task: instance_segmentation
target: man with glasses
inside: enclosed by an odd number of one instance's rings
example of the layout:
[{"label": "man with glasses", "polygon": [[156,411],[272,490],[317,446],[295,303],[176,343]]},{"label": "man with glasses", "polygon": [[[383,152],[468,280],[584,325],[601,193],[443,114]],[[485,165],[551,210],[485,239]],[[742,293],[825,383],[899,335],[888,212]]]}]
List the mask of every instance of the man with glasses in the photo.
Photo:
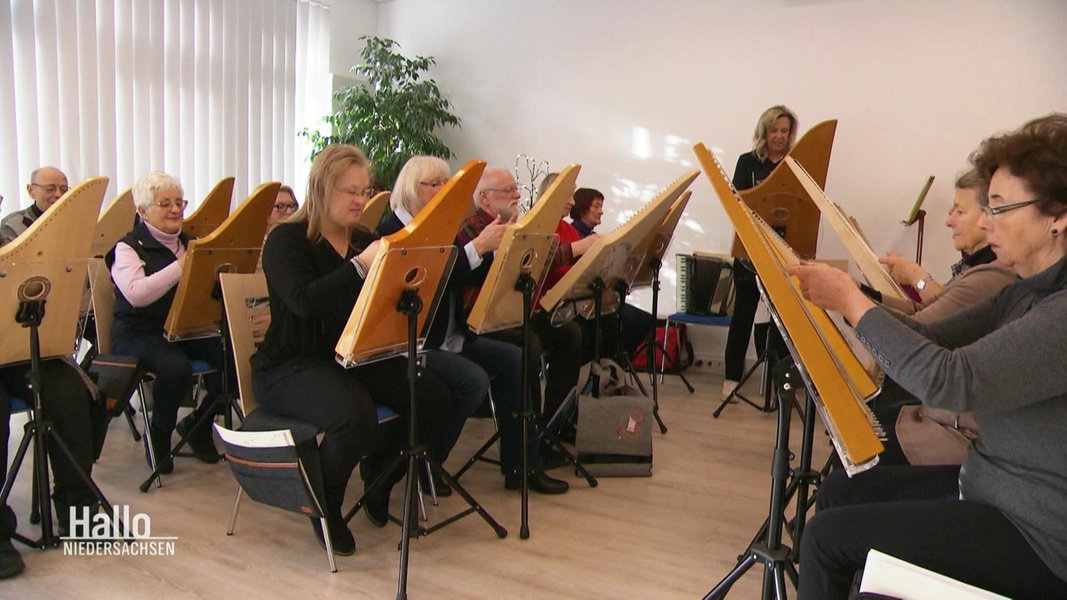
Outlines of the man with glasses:
[{"label": "man with glasses", "polygon": [[6,245],[23,232],[63,195],[69,190],[68,180],[65,174],[57,168],[51,167],[43,167],[34,171],[31,175],[31,183],[27,185],[27,193],[35,202],[26,209],[14,212],[5,217],[0,225],[0,246]]},{"label": "man with glasses", "polygon": [[[580,327],[572,320],[557,327],[552,325],[548,313],[537,309],[531,319],[531,351],[526,367],[534,375],[538,372],[542,350],[545,354],[546,364],[544,400],[542,408],[542,420],[548,422],[573,390],[577,387],[581,364],[582,336]],[[463,245],[476,238],[480,232],[500,217],[506,221],[517,213],[520,196],[514,176],[504,167],[486,167],[476,189],[474,199],[477,211],[465,221],[458,238]],[[582,253],[594,240],[590,237],[588,242],[576,241],[577,249],[567,240],[561,240],[559,251],[561,263],[570,264],[572,258]],[[486,336],[522,346],[522,330],[518,328],[490,333]],[[546,444],[540,449],[545,466],[559,466],[563,460]],[[465,310],[469,314],[480,288],[464,289],[463,301]],[[531,393],[540,405],[541,389],[538,378],[533,375]],[[509,488],[518,489],[517,481],[505,481]],[[560,435],[569,439],[572,432],[560,431]]]}]

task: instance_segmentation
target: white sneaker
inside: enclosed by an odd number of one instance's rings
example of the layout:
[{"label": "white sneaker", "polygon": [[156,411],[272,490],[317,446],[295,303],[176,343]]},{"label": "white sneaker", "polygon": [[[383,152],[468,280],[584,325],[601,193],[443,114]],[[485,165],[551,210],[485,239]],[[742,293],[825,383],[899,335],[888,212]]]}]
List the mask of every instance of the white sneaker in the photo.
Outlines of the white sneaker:
[{"label": "white sneaker", "polygon": [[726,379],[723,381],[723,385],[721,393],[721,398],[724,400],[732,393],[739,383],[740,382],[732,380]]}]

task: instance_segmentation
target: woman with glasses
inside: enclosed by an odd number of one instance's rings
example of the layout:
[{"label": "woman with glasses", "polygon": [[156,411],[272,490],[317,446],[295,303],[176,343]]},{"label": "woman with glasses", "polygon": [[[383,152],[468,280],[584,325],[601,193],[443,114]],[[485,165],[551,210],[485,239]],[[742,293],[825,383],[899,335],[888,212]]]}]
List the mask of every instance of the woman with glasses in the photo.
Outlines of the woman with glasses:
[{"label": "woman with glasses", "polygon": [[[355,541],[340,511],[348,481],[357,463],[365,456],[361,467],[364,483],[372,483],[405,445],[407,425],[378,426],[375,405],[387,405],[403,416],[410,414],[406,358],[391,358],[347,369],[335,362],[335,346],[346,326],[380,246],[375,235],[357,224],[370,195],[370,162],[355,145],[331,145],[317,155],[311,167],[304,205],[290,218],[279,224],[269,235],[263,251],[263,266],[270,297],[271,321],[263,341],[252,358],[254,395],[265,410],[311,423],[324,432],[319,451],[325,489],[324,510],[335,553],[346,555],[355,552]],[[452,406],[448,391],[432,374],[422,373],[417,381],[418,422],[422,441],[431,447],[438,437],[439,425]],[[395,479],[365,501],[365,513],[372,523],[383,528],[387,522],[390,491]],[[312,522],[322,544],[318,519]],[[402,468],[393,474],[404,476]]]},{"label": "woman with glasses", "polygon": [[787,268],[800,279],[801,290],[814,304],[843,314],[889,376],[929,406],[960,412],[972,411],[983,432],[970,447],[962,467],[878,467],[849,479],[834,473],[818,490],[818,512],[803,533],[800,545],[800,598],[846,598],[854,573],[862,567],[868,550],[873,548],[980,588],[1017,598],[1067,597],[1067,382],[1060,368],[1067,358],[1067,228],[1067,115],[1055,114],[1029,122],[1017,131],[986,139],[970,159],[984,180],[989,180],[988,204],[979,223],[995,253],[1021,278],[986,301],[936,323],[922,324],[879,307],[841,271],[809,264]]},{"label": "woman with glasses", "polygon": [[190,395],[192,386],[192,360],[202,360],[217,368],[222,364],[221,344],[217,337],[170,342],[165,338],[163,328],[175,296],[177,285],[182,273],[189,237],[181,232],[187,203],[177,177],[153,170],[134,184],[132,194],[139,218],[130,232],[105,257],[115,286],[114,317],[111,332],[113,350],[119,354],[137,356],[145,369],[155,375],[152,391],[154,405],[149,434],[145,436],[146,456],[150,467],[161,466],[163,474],[171,472],[174,466],[167,458],[171,450],[171,435],[175,429],[186,438],[197,458],[206,463],[215,463],[220,459],[213,442],[210,424],[206,422],[194,430],[194,425],[212,406],[221,389],[221,375],[216,371],[205,376],[206,397],[192,413],[177,423],[179,405]]},{"label": "woman with glasses", "polygon": [[287,185],[282,185],[279,189],[271,214],[268,218],[267,234],[280,222],[294,214],[299,209],[299,204],[296,198],[295,193],[291,187]]},{"label": "woman with glasses", "polygon": [[[505,223],[492,223],[467,244],[456,243],[457,255],[441,305],[430,327],[426,342],[428,370],[438,376],[450,389],[454,404],[454,411],[447,416],[438,444],[430,448],[431,457],[443,464],[456,443],[467,418],[484,405],[491,378],[496,417],[501,435],[500,464],[507,485],[518,481],[521,470],[522,435],[522,350],[513,344],[474,334],[467,325],[461,295],[464,287],[484,283],[492,258],[502,239]],[[400,230],[418,215],[449,179],[450,171],[446,162],[438,157],[417,156],[408,160],[400,171],[390,201],[393,212],[378,225],[378,234],[388,235]],[[568,483],[549,477],[541,471],[542,462],[538,449],[536,432],[531,425],[528,431],[528,465],[532,472],[528,481],[532,490],[552,494],[566,492]],[[438,481],[434,484],[439,493],[451,494],[451,490]]]}]

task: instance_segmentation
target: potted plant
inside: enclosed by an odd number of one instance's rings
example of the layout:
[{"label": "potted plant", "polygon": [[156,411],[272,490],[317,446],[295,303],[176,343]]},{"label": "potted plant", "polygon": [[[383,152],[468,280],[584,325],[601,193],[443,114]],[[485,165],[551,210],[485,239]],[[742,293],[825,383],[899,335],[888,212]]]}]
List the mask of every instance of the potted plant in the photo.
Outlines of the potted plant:
[{"label": "potted plant", "polygon": [[448,160],[454,154],[434,132],[443,125],[458,127],[461,120],[451,112],[452,104],[444,98],[434,79],[423,79],[423,75],[435,62],[434,58],[418,56],[410,60],[399,53],[399,43],[386,38],[363,36],[362,63],[351,69],[362,82],[333,93],[336,111],[323,118],[333,131],[329,134],[304,129],[300,135],[308,137],[312,145],[312,157],[329,145],[339,143],[358,145],[373,162],[375,186],[382,189],[392,189],[400,169],[412,155],[433,155]]}]

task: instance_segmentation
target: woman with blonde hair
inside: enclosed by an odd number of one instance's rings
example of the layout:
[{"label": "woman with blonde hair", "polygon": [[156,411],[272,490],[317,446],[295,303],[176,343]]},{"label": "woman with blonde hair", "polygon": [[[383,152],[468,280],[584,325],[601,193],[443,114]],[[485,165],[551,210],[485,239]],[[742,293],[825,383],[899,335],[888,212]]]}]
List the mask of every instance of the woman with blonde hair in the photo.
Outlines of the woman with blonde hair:
[{"label": "woman with blonde hair", "polygon": [[[350,475],[361,457],[364,482],[370,484],[402,449],[405,440],[377,424],[376,404],[389,406],[404,417],[409,411],[406,360],[397,357],[347,369],[336,363],[334,348],[362,291],[368,269],[380,248],[375,235],[358,225],[360,214],[371,195],[369,161],[355,145],[332,145],[316,156],[310,171],[305,203],[293,216],[277,225],[268,237],[262,256],[270,299],[271,321],[262,344],[252,357],[254,393],[261,406],[271,412],[305,421],[320,428],[325,433],[319,448],[325,490],[324,509],[335,553],[346,555],[355,551],[355,542],[342,516],[341,508]],[[449,411],[449,392],[427,373],[416,382],[420,430],[425,441],[434,440],[442,415]],[[389,491],[393,480],[378,494],[365,500],[365,513],[374,525],[384,526],[388,518]],[[393,427],[393,432],[403,433],[407,427]],[[312,523],[322,541],[317,520]]]}]

